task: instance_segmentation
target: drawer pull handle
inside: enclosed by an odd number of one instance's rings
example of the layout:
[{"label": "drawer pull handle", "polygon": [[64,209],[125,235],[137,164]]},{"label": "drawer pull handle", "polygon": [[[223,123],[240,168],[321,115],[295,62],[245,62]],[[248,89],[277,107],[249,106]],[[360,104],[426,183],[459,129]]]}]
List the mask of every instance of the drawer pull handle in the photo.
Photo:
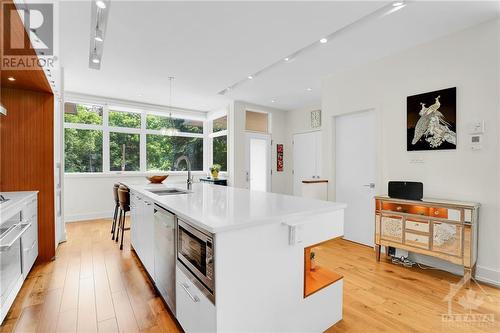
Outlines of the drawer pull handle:
[{"label": "drawer pull handle", "polygon": [[180,283],[181,286],[191,299],[194,302],[198,302],[201,300],[196,296],[192,295],[188,289],[189,289],[189,286],[184,283]]}]

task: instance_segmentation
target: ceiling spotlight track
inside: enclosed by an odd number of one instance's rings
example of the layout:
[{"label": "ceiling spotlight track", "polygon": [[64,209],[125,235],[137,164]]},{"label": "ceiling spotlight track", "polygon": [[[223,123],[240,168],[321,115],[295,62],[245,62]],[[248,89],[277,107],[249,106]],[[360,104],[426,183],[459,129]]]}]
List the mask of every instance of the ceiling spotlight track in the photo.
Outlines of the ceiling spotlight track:
[{"label": "ceiling spotlight track", "polygon": [[[292,59],[294,60],[299,56],[331,41],[343,34],[360,26],[369,22],[383,17],[401,9],[407,5],[407,2],[403,1],[395,1],[384,6],[335,31],[328,35],[323,37],[318,42],[318,40],[273,63],[229,86],[218,92],[219,95],[224,95],[246,83],[267,72],[274,67],[290,63]],[[312,91],[312,88],[307,88],[306,91]]]},{"label": "ceiling spotlight track", "polygon": [[89,58],[89,68],[100,70],[102,59],[105,35],[106,29],[109,10],[109,0],[98,0],[91,2],[91,14],[90,35]]}]

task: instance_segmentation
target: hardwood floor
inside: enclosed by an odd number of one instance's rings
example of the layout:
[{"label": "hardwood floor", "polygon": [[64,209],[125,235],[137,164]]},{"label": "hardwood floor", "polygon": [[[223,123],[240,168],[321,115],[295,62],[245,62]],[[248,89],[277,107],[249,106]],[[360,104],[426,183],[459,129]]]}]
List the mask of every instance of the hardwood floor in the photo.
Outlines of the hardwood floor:
[{"label": "hardwood floor", "polygon": [[[0,333],[17,332],[181,332],[180,328],[154,290],[145,273],[130,248],[128,236],[124,243],[124,250],[120,251],[118,245],[110,240],[110,220],[91,221],[67,224],[68,242],[60,245],[57,251],[57,260],[43,264],[38,264],[33,268],[0,329]],[[335,240],[325,243],[316,249],[318,264],[328,266],[344,276],[344,319],[327,331],[332,333],[343,332],[500,332],[500,290],[486,285],[472,286],[475,295],[469,294],[469,299],[479,299],[480,306],[471,313],[494,314],[494,323],[453,325],[441,323],[441,314],[447,314],[448,304],[443,299],[451,289],[449,283],[459,281],[460,277],[436,270],[409,269],[384,262],[376,263],[373,249],[342,240]],[[452,310],[456,313],[465,313],[459,302],[467,295],[464,288],[453,299]]]}]

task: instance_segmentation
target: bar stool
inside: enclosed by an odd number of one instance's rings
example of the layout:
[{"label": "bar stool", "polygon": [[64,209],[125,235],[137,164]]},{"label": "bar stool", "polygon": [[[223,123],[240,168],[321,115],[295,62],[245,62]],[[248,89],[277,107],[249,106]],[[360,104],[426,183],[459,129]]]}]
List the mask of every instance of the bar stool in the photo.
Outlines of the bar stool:
[{"label": "bar stool", "polygon": [[120,185],[119,183],[115,183],[113,186],[113,192],[115,204],[114,213],[112,224],[111,232],[112,234],[112,240],[116,239],[115,238],[116,225],[117,225],[119,209],[120,208],[118,194],[118,189]]},{"label": "bar stool", "polygon": [[125,224],[126,212],[130,211],[130,193],[129,188],[121,184],[118,189],[118,194],[120,210],[117,233],[116,242],[118,242],[119,234],[121,228],[121,239],[120,250],[123,250],[123,245],[124,231],[131,228],[125,228]]}]

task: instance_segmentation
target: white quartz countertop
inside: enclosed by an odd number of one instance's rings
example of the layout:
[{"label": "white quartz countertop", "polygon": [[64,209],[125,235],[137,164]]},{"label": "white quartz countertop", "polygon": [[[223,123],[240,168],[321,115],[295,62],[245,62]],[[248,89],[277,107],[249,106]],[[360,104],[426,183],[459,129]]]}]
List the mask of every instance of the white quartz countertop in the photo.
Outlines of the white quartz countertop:
[{"label": "white quartz countertop", "polygon": [[19,210],[21,209],[24,201],[37,194],[38,191],[18,191],[14,192],[0,192],[0,195],[3,195],[5,199],[9,199],[9,200],[0,204],[0,224],[4,222],[8,219]]},{"label": "white quartz countertop", "polygon": [[208,231],[214,233],[265,224],[276,223],[286,223],[300,220],[300,218],[347,208],[345,204],[311,199],[280,194],[252,191],[245,189],[200,183],[195,183],[189,194],[181,194],[160,196],[148,191],[148,189],[175,188],[186,189],[184,185],[156,185],[152,184],[142,185],[130,184],[122,182],[132,190],[149,198],[157,204]]}]

